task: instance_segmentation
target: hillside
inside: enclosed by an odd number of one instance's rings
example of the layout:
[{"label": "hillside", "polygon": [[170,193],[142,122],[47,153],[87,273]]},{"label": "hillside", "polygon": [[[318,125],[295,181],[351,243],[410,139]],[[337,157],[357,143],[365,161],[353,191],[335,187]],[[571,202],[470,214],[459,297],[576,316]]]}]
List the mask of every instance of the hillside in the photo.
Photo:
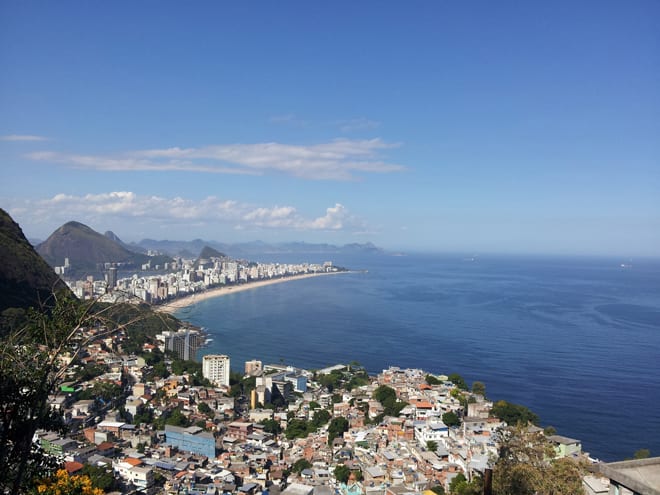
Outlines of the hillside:
[{"label": "hillside", "polygon": [[34,249],[25,237],[20,227],[11,217],[8,213],[0,208],[0,312],[13,307],[21,308],[36,307],[51,296],[53,290],[66,289],[66,286]]},{"label": "hillside", "polygon": [[200,253],[196,260],[194,265],[196,269],[198,267],[201,265],[208,265],[210,260],[214,258],[228,259],[227,255],[209,246],[205,246]]},{"label": "hillside", "polygon": [[97,273],[102,270],[102,263],[116,263],[131,267],[149,261],[147,256],[129,250],[115,240],[97,232],[82,223],[72,221],[65,224],[53,232],[47,240],[37,246],[36,251],[52,266],[63,266],[67,257],[71,267],[70,273],[80,276],[85,273]]},{"label": "hillside", "polygon": [[129,251],[138,253],[142,254],[146,254],[146,250],[143,248],[135,244],[128,244],[122,241],[114,232],[110,231],[105,231],[104,236],[114,241],[120,245],[124,248]]}]

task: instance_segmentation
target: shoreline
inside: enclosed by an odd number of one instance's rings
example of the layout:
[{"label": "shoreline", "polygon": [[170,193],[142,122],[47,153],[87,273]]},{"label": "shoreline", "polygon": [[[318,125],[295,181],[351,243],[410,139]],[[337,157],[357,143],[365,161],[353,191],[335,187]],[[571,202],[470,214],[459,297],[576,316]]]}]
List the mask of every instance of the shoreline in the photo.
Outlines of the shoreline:
[{"label": "shoreline", "polygon": [[209,299],[223,296],[234,293],[246,291],[280,283],[322,276],[339,274],[344,273],[350,273],[350,271],[323,272],[321,273],[308,273],[297,275],[293,275],[280,278],[261,280],[235,285],[218,287],[190,294],[173,300],[164,304],[158,305],[153,307],[155,311],[173,314],[179,310]]}]

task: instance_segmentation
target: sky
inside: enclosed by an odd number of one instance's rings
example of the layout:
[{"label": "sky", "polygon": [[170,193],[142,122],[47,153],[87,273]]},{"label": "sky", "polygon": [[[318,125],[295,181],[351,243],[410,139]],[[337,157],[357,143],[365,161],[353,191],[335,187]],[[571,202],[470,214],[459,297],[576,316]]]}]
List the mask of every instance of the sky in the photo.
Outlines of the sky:
[{"label": "sky", "polygon": [[339,244],[371,242],[388,250],[481,253],[520,253],[637,256],[660,256],[660,4],[657,0],[517,2],[468,1],[198,2],[44,2],[0,0],[0,207],[9,212],[30,239],[44,239],[66,221],[77,220],[100,232],[111,230],[125,241],[151,239],[284,242],[299,241]]}]

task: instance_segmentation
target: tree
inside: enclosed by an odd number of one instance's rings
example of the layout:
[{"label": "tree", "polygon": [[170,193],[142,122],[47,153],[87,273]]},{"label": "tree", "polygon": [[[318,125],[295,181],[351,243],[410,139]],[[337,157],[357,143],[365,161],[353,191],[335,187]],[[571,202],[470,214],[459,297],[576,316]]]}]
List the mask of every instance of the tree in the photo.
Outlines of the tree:
[{"label": "tree", "polygon": [[547,425],[543,430],[544,435],[547,436],[551,436],[556,434],[557,432],[556,428],[550,425]]},{"label": "tree", "polygon": [[570,459],[561,459],[551,460],[554,456],[554,449],[542,433],[530,432],[526,425],[519,423],[515,426],[505,427],[498,432],[499,456],[493,470],[493,483],[494,493],[501,495],[571,495],[582,492],[582,476],[584,469],[583,465]]},{"label": "tree", "polygon": [[[99,309],[92,303],[82,304],[71,296],[61,293],[54,294],[52,304],[39,310],[30,309],[23,325],[17,329],[2,330],[0,346],[0,492],[21,493],[35,477],[43,477],[53,473],[57,465],[33,444],[32,439],[36,430],[43,429],[62,432],[64,427],[61,415],[49,406],[48,395],[59,387],[71,362],[75,362],[81,350],[95,338],[102,338],[113,332],[116,326],[107,316],[105,309]],[[99,330],[95,335],[85,334],[83,329],[94,326]],[[64,354],[71,358],[63,361]]]},{"label": "tree", "polygon": [[539,417],[530,410],[527,407],[501,400],[494,404],[491,410],[491,415],[498,418],[511,426],[521,423],[525,425],[531,423],[536,425],[539,421]]},{"label": "tree", "polygon": [[165,424],[169,425],[182,427],[186,427],[190,425],[188,418],[182,413],[180,409],[174,409],[170,415],[165,419]]},{"label": "tree", "polygon": [[633,458],[637,460],[649,458],[651,454],[649,449],[639,449],[634,453]]},{"label": "tree", "polygon": [[397,417],[401,411],[407,404],[406,402],[397,399],[395,390],[385,385],[382,385],[374,390],[372,396],[381,403],[384,409],[384,415]]},{"label": "tree", "polygon": [[363,473],[359,470],[355,470],[353,471],[344,464],[340,464],[335,467],[334,472],[333,472],[336,480],[341,483],[346,483],[351,473],[354,473],[357,481],[363,481]]},{"label": "tree", "polygon": [[479,381],[474,381],[472,387],[472,392],[475,394],[481,395],[481,396],[485,397],[486,388],[484,383]]},{"label": "tree", "polygon": [[[443,382],[433,375],[427,374],[425,378],[426,383],[429,385],[441,385],[442,383]],[[444,489],[443,492],[444,494]]]},{"label": "tree", "polygon": [[[85,464],[81,472],[82,475],[88,476],[91,481],[93,487],[102,490],[104,493],[112,490],[116,488],[116,481],[113,474],[112,469],[108,469],[98,466],[94,466],[89,464]],[[144,444],[139,444],[138,447],[142,446],[142,452],[144,452]]]},{"label": "tree", "polygon": [[292,466],[291,470],[299,475],[303,470],[312,468],[312,465],[307,459],[303,458],[296,460]]},{"label": "tree", "polygon": [[316,429],[325,424],[331,419],[331,415],[328,410],[322,409],[315,411],[315,412],[311,421],[311,425]]},{"label": "tree", "polygon": [[450,381],[460,389],[468,391],[468,387],[465,381],[462,376],[456,373],[453,373],[448,376],[449,381]]},{"label": "tree", "polygon": [[445,495],[445,491],[443,486],[441,485],[437,485],[430,488],[431,492],[432,491],[437,495]]},{"label": "tree", "polygon": [[453,477],[449,485],[450,494],[451,493],[456,493],[457,488],[462,484],[467,482],[466,478],[462,473],[458,473],[455,477]]},{"label": "tree", "polygon": [[264,427],[264,432],[269,433],[274,435],[278,435],[282,432],[282,428],[279,421],[272,419],[265,419],[260,422]]},{"label": "tree", "polygon": [[214,413],[210,406],[205,402],[200,402],[197,406],[199,413],[204,414],[212,418],[214,415]]},{"label": "tree", "polygon": [[65,469],[61,469],[51,478],[47,478],[40,481],[37,486],[37,492],[41,495],[60,495],[64,494],[71,495],[104,495],[103,489],[93,487],[91,477],[84,475],[78,475],[70,476]]},{"label": "tree", "polygon": [[448,412],[443,414],[442,417],[442,421],[446,426],[451,427],[460,426],[461,422],[459,418],[454,412],[450,411]]},{"label": "tree", "polygon": [[434,452],[436,451],[438,447],[438,443],[436,441],[432,440],[428,440],[426,443],[426,449],[432,452]]},{"label": "tree", "polygon": [[310,427],[307,421],[295,418],[288,423],[285,433],[286,439],[303,438],[308,436],[311,431]]},{"label": "tree", "polygon": [[334,471],[334,475],[337,481],[341,483],[346,483],[350,474],[351,470],[345,464],[340,464],[335,467]]},{"label": "tree", "polygon": [[340,436],[349,429],[349,424],[347,419],[342,417],[333,418],[328,427],[328,444],[332,445],[332,443],[335,438]]},{"label": "tree", "polygon": [[480,477],[476,476],[469,482],[462,473],[460,473],[454,477],[450,483],[450,493],[453,495],[480,495],[483,490],[483,482]]}]

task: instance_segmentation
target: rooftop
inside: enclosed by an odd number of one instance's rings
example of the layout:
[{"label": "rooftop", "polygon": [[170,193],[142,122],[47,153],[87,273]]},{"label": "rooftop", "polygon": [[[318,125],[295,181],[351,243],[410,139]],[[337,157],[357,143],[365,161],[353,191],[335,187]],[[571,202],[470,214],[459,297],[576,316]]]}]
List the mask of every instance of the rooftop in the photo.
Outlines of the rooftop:
[{"label": "rooftop", "polygon": [[599,470],[602,474],[634,491],[644,495],[660,495],[660,457],[655,457],[646,459],[617,462],[599,465]]}]

